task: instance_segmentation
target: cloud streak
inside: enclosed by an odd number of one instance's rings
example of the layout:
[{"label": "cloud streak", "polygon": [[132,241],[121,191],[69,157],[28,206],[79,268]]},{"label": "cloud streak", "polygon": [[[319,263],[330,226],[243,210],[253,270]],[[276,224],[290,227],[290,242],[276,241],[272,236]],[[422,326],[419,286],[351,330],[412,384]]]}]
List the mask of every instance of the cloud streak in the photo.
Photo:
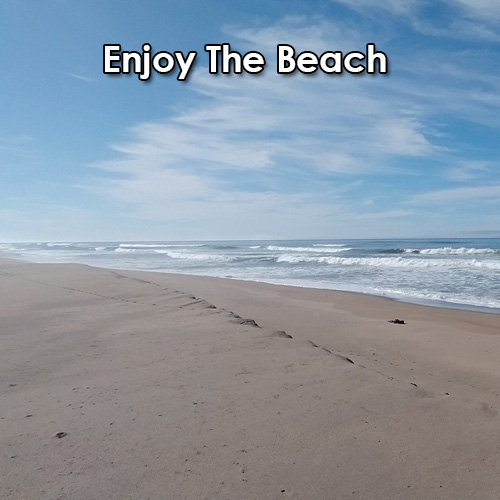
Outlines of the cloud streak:
[{"label": "cloud streak", "polygon": [[69,76],[76,79],[90,83],[94,82],[95,80],[89,77],[84,76],[72,73],[65,73]]},{"label": "cloud streak", "polygon": [[500,203],[500,184],[493,185],[470,187],[462,187],[458,188],[433,191],[416,195],[413,197],[413,201],[419,203],[423,202],[440,203],[456,202],[467,203],[472,200],[485,201],[492,201],[496,203]]}]

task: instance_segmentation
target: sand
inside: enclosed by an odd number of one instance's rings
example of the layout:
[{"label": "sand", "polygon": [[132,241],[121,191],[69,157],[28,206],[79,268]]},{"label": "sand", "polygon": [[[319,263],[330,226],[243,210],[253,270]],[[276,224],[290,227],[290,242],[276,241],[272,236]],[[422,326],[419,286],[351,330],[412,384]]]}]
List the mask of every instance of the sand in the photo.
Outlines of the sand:
[{"label": "sand", "polygon": [[[498,499],[500,494],[500,316],[411,305],[358,294],[296,288],[212,278],[101,269],[71,264],[33,264],[0,258],[0,498],[7,500],[200,499],[234,500],[297,499]],[[396,318],[405,320],[404,326],[387,322]]]}]

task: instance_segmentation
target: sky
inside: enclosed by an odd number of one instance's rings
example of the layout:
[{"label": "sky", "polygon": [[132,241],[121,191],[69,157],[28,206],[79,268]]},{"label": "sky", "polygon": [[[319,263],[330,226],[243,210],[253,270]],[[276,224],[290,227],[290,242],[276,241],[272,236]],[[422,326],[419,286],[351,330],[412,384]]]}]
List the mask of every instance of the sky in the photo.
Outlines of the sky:
[{"label": "sky", "polygon": [[[500,234],[500,1],[496,0],[257,0],[185,1],[3,0],[0,4],[0,241],[59,241],[277,239],[322,238],[404,238]],[[387,55],[388,73],[277,73],[277,45],[286,43],[299,52],[365,52],[368,42]],[[153,52],[198,52],[188,79],[179,82],[176,70],[141,82],[137,74],[103,74],[103,44],[120,44],[123,51],[141,51],[144,43],[150,44]],[[257,50],[267,61],[260,74],[210,74],[206,44],[225,44],[242,54]]]}]

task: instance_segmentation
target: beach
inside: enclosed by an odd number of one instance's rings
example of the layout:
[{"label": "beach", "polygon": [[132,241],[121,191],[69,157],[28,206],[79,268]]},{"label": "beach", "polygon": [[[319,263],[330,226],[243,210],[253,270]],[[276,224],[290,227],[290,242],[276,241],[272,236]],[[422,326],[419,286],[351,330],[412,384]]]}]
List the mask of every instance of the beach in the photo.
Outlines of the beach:
[{"label": "beach", "polygon": [[[0,497],[7,500],[194,499],[260,500],[273,499],[497,499],[500,489],[498,415],[500,404],[500,315],[420,306],[362,294],[286,286],[218,278],[98,268],[79,264],[36,264],[0,258],[0,359],[1,373],[0,440],[1,446]],[[389,323],[397,318],[405,324]]]}]

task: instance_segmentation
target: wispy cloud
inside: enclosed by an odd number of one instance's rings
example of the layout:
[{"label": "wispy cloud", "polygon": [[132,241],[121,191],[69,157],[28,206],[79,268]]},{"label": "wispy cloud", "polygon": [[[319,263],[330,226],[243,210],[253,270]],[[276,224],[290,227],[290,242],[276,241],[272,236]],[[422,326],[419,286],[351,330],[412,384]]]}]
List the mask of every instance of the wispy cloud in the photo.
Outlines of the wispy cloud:
[{"label": "wispy cloud", "polygon": [[415,195],[411,198],[415,202],[432,202],[437,203],[454,202],[458,201],[466,203],[472,200],[477,200],[484,201],[489,200],[500,204],[500,184],[493,185],[470,187],[465,187],[432,191]]},{"label": "wispy cloud", "polygon": [[385,10],[397,15],[408,15],[415,11],[420,3],[416,0],[389,0],[385,1],[369,0],[331,0],[337,3],[340,3],[357,10],[362,10],[367,8],[371,8],[379,10]]},{"label": "wispy cloud", "polygon": [[69,76],[76,79],[90,83],[95,82],[95,80],[94,79],[89,77],[76,74],[72,73],[65,73]]},{"label": "wispy cloud", "polygon": [[[433,15],[429,15],[429,3],[415,0],[390,0],[383,2],[375,0],[332,0],[333,2],[344,5],[363,14],[385,11],[405,19],[420,33],[432,36],[471,40],[480,39],[496,41],[500,41],[500,37],[496,28],[496,24],[500,18],[500,5],[497,1],[485,0],[436,0],[432,3]],[[436,8],[443,11],[440,16],[436,16]]]},{"label": "wispy cloud", "polygon": [[18,135],[8,135],[0,136],[0,151],[9,152],[20,153],[25,151],[28,144],[34,140],[31,136],[24,134],[20,134]]},{"label": "wispy cloud", "polygon": [[446,178],[456,182],[467,182],[476,181],[484,177],[489,177],[493,171],[498,170],[498,165],[493,162],[485,161],[461,161],[451,167],[445,171]]},{"label": "wispy cloud", "polygon": [[500,2],[493,0],[446,0],[450,5],[454,5],[463,8],[467,15],[477,18],[485,20],[491,23],[494,23],[500,19]]}]

